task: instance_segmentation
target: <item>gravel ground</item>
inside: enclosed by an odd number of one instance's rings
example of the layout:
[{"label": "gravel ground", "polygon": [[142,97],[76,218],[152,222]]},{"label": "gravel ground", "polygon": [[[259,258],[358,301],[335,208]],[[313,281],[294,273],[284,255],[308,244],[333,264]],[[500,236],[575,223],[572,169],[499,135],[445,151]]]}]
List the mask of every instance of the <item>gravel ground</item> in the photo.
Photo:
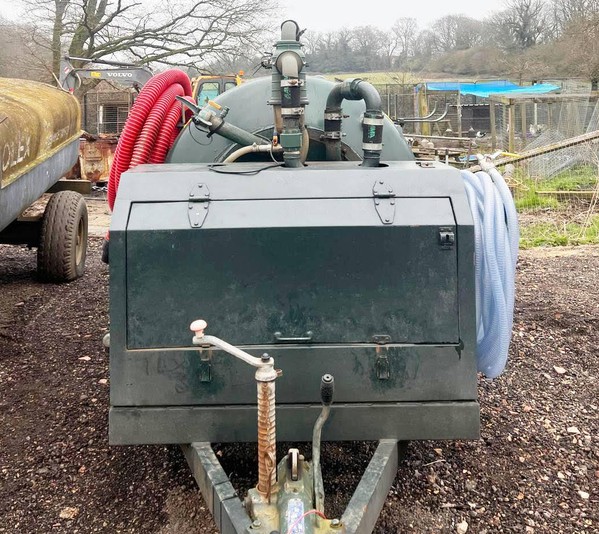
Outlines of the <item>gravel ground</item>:
[{"label": "gravel ground", "polygon": [[[597,390],[599,371],[597,323],[598,319],[599,247],[582,247],[574,249],[533,250],[523,253],[518,270],[518,296],[511,357],[507,371],[496,381],[481,380],[482,438],[476,442],[411,442],[377,526],[376,533],[439,532],[456,533],[539,532],[591,534],[599,532],[599,400]],[[107,269],[100,262],[100,240],[91,239],[86,277],[68,285],[42,285],[35,280],[35,254],[23,248],[0,246],[0,423],[0,533],[62,533],[115,532],[172,534],[217,532],[177,447],[107,447],[108,359],[99,343],[108,326],[107,299]],[[329,443],[323,449],[323,468],[330,516],[342,510],[374,448],[374,443]],[[243,488],[255,477],[254,446],[215,446],[236,487]]]}]

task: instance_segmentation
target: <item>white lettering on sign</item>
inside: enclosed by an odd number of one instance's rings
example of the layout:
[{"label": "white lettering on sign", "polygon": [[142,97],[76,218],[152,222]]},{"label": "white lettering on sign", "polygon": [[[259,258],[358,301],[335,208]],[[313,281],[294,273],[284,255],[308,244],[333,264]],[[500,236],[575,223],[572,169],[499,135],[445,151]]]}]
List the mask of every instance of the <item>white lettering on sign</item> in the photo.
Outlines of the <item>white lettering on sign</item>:
[{"label": "white lettering on sign", "polygon": [[26,158],[30,156],[31,144],[31,136],[28,134],[24,134],[18,131],[17,138],[4,144],[1,151],[1,155],[2,171],[4,172],[25,160]]},{"label": "white lettering on sign", "polygon": [[116,72],[110,73],[112,72],[108,72],[106,73],[108,77],[113,77],[128,78],[132,78],[133,76],[133,74],[129,72]]}]

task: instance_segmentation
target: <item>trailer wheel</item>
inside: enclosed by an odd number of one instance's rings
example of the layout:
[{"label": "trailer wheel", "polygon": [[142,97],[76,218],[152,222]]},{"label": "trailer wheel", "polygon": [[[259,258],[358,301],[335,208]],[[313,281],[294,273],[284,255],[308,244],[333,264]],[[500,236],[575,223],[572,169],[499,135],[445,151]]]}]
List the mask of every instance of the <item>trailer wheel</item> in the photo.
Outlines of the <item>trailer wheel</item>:
[{"label": "trailer wheel", "polygon": [[80,194],[73,191],[62,191],[52,195],[45,209],[41,227],[37,258],[38,275],[43,281],[62,282],[68,282],[83,275],[87,248],[88,224],[88,215],[85,200]]}]

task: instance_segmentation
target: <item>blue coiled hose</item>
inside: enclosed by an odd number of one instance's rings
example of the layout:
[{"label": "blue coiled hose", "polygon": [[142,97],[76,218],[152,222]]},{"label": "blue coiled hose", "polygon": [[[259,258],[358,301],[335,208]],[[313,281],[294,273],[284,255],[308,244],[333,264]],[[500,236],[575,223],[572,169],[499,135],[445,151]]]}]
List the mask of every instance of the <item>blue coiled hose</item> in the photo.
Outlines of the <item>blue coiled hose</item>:
[{"label": "blue coiled hose", "polygon": [[512,196],[501,174],[493,167],[486,165],[486,170],[475,173],[464,170],[462,174],[474,221],[475,241],[476,309],[477,317],[477,358],[478,370],[491,378],[499,376],[505,368],[512,331],[515,294],[515,274],[519,242],[519,231],[517,215]]}]

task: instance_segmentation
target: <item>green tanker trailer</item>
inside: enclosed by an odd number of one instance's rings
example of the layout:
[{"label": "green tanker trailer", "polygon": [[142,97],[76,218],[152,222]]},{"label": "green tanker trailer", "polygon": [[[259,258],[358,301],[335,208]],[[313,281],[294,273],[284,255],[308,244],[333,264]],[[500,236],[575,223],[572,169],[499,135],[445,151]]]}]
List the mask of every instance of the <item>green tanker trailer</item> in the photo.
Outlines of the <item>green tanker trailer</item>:
[{"label": "green tanker trailer", "polygon": [[[200,108],[189,100],[189,83],[178,70],[152,79],[139,96],[118,147],[108,192],[113,211],[109,242],[111,332],[105,341],[110,350],[110,443],[115,444],[182,444],[194,474],[221,531],[268,534],[370,532],[396,473],[399,442],[416,439],[476,439],[479,435],[477,369],[493,376],[501,372],[508,351],[505,343],[485,352],[481,345],[493,329],[477,319],[477,309],[492,307],[478,285],[476,270],[486,270],[476,249],[481,241],[476,183],[467,186],[459,171],[437,162],[416,162],[401,134],[381,111],[381,99],[373,86],[358,79],[337,84],[307,75],[296,22],[286,21],[273,53],[263,62],[274,74],[234,88]],[[325,440],[379,440],[379,446],[344,515],[327,519],[319,460],[321,434]],[[249,442],[258,440],[258,483],[241,503],[212,450],[210,442]],[[275,440],[313,443],[310,463],[295,447],[277,464]],[[171,147],[182,105],[190,117]],[[513,248],[504,253],[506,270],[514,272]],[[502,296],[508,323],[513,295]],[[514,228],[509,240],[497,239],[498,247],[513,246]],[[489,354],[500,361],[499,367],[486,361]]]}]

